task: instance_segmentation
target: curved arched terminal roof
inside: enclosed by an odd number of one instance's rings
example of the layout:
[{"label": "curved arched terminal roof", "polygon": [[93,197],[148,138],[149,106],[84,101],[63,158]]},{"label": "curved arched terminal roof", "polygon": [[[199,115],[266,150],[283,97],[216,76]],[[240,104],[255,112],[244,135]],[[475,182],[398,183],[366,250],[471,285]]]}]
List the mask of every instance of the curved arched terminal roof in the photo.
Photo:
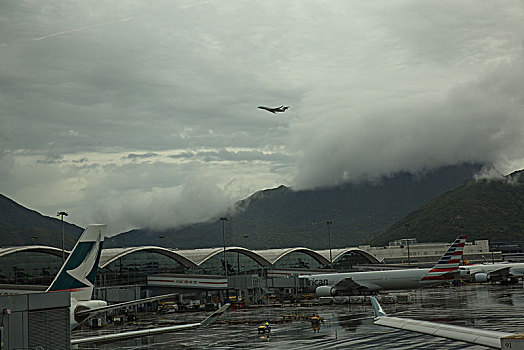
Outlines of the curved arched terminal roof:
[{"label": "curved arched terminal roof", "polygon": [[308,248],[299,247],[295,248],[283,248],[273,249],[259,250],[253,251],[268,261],[273,265],[280,259],[288,254],[297,252],[304,253],[310,256],[317,261],[322,264],[329,264],[329,259],[327,259],[323,256],[317,252]]},{"label": "curved arched terminal roof", "polygon": [[62,256],[63,252],[65,257],[69,256],[69,252],[53,247],[38,245],[27,246],[7,247],[0,248],[0,283],[14,285],[36,285],[47,286],[51,283],[63,264]]},{"label": "curved arched terminal roof", "polygon": [[101,255],[99,263],[99,267],[104,268],[112,262],[122,257],[136,252],[143,251],[154,252],[168,257],[176,261],[187,268],[198,266],[194,262],[182,255],[178,251],[162,247],[152,246],[139,246],[137,247],[119,248],[115,248],[103,249]]},{"label": "curved arched terminal roof", "polygon": [[[4,247],[0,248],[0,257],[11,254],[21,252],[37,252],[50,254],[56,256],[62,257],[62,249],[57,248],[48,246],[36,245],[30,246],[24,246]],[[65,258],[67,258],[70,252],[65,249],[64,254]]]},{"label": "curved arched terminal roof", "polygon": [[[353,247],[351,248],[339,248],[331,250],[333,262],[340,258],[344,255],[348,253],[355,253],[360,255],[369,261],[370,264],[378,264],[381,262],[371,254],[359,248]],[[329,248],[324,250],[318,250],[316,251],[324,257],[329,261],[330,253]]]},{"label": "curved arched terminal roof", "polygon": [[[217,254],[223,253],[223,247],[186,250],[178,250],[155,246],[137,246],[139,247],[115,248],[107,248],[102,250],[99,267],[103,268],[120,257],[139,251],[148,251],[161,254],[173,259],[182,265],[187,268],[195,267],[201,264]],[[273,265],[280,259],[288,254],[296,252],[307,254],[322,264],[329,264],[329,250],[323,250],[317,251],[307,248],[300,247],[292,248],[284,248],[260,250],[251,250],[240,247],[226,247],[226,252],[235,252],[240,253],[249,257],[262,266],[269,266]],[[0,257],[19,252],[39,252],[61,257],[63,253],[61,249],[54,247],[38,245],[26,246],[4,247],[0,248]],[[332,249],[332,254],[334,262],[348,252],[354,252],[364,257],[372,263],[379,263],[379,261],[372,255],[358,248],[345,248],[341,249]],[[65,258],[69,255],[70,251],[65,251]]]},{"label": "curved arched terminal roof", "polygon": [[[205,249],[182,250],[175,251],[193,262],[197,265],[200,265],[209,259],[218,254],[222,254],[224,249],[225,248],[203,248]],[[264,266],[270,266],[271,262],[266,259],[255,251],[240,247],[226,247],[226,252],[235,252],[243,254],[247,256],[256,261],[259,265]]]}]

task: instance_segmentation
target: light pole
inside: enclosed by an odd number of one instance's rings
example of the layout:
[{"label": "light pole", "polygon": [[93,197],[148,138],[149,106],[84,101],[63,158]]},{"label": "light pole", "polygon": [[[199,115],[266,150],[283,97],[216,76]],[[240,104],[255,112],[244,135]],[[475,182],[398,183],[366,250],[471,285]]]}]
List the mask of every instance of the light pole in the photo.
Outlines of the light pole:
[{"label": "light pole", "polygon": [[329,248],[330,260],[330,268],[333,269],[332,253],[331,244],[330,227],[331,223],[332,224],[334,223],[331,221],[326,221],[328,232],[328,240]]},{"label": "light pole", "polygon": [[36,236],[32,236],[33,244],[34,245],[36,245],[36,240],[39,238]]},{"label": "light pole", "polygon": [[220,219],[222,222],[222,227],[223,245],[223,252],[224,264],[224,268],[226,279],[228,275],[227,266],[226,250],[225,231],[225,221],[227,221],[229,220],[225,217],[221,217]]},{"label": "light pole", "polygon": [[488,248],[491,252],[492,264],[494,264],[494,252],[492,246],[493,248],[493,228],[490,228],[490,241],[488,241]]},{"label": "light pole", "polygon": [[226,282],[226,302],[229,302],[229,297],[228,276],[228,270],[226,254],[226,250],[225,231],[225,222],[228,221],[227,217],[221,217],[220,219],[222,222],[222,227],[223,245],[223,249],[224,267]]},{"label": "light pole", "polygon": [[64,244],[64,221],[63,221],[64,216],[68,216],[68,213],[64,211],[61,211],[57,213],[57,216],[61,216],[61,222],[62,240],[62,256],[63,262],[65,261]]},{"label": "light pole", "polygon": [[[237,252],[237,274],[241,273],[240,272],[240,252]],[[250,236],[248,235],[243,235],[244,241],[244,248],[247,249],[246,246],[246,241],[245,243],[246,239]]]},{"label": "light pole", "polygon": [[403,225],[406,227],[407,235],[406,233],[407,238],[406,239],[407,248],[408,258],[408,266],[410,266],[410,245],[409,232],[409,228],[410,224],[406,223]]}]

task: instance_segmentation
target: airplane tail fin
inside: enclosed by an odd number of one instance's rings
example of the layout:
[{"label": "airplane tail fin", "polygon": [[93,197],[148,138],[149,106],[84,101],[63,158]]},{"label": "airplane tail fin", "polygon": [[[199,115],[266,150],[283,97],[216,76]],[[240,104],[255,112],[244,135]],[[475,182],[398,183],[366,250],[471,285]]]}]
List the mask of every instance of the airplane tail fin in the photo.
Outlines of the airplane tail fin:
[{"label": "airplane tail fin", "polygon": [[221,307],[200,323],[201,325],[205,325],[213,323],[229,308],[231,304],[229,303],[227,303]]},{"label": "airplane tail fin", "polygon": [[458,272],[460,263],[463,257],[463,252],[466,240],[466,235],[460,235],[451,245],[446,252],[434,266],[426,274],[422,279],[422,281],[449,280],[454,278],[454,273]]},{"label": "airplane tail fin", "polygon": [[387,315],[380,305],[375,297],[371,296],[370,297],[369,296],[371,303],[374,310],[374,317],[377,318],[375,317],[387,316]]},{"label": "airplane tail fin", "polygon": [[75,246],[46,292],[62,291],[67,290],[71,291],[71,296],[78,300],[90,300],[93,292],[96,275],[104,238],[106,233],[106,225],[88,225],[78,240]]}]

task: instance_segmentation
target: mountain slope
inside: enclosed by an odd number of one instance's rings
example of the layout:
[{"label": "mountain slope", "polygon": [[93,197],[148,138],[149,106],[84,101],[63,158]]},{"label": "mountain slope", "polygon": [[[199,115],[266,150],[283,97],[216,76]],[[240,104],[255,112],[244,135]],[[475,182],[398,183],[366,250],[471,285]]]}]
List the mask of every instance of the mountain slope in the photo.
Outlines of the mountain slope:
[{"label": "mountain slope", "polygon": [[[0,194],[0,238],[1,246],[29,245],[34,243],[53,246],[61,248],[62,234],[61,220],[41,215],[37,212],[26,208],[18,204],[12,200]],[[83,228],[64,222],[65,249],[71,249],[82,232]],[[38,238],[33,240],[33,236]]]},{"label": "mountain slope", "polygon": [[[304,246],[317,249],[328,248],[327,229],[326,221],[333,221],[331,228],[332,247],[352,246],[369,242],[371,238],[383,232],[393,223],[430,200],[445,192],[457,187],[472,179],[475,172],[479,170],[480,165],[461,165],[441,168],[420,176],[404,173],[400,173],[377,182],[370,182],[359,184],[346,184],[337,187],[304,191],[298,191],[282,186],[275,189],[260,191],[246,199],[237,203],[234,210],[226,215],[229,220],[226,225],[226,244],[245,246],[252,249],[261,249],[275,247]],[[161,245],[185,249],[222,246],[222,223],[217,219],[210,222],[202,223],[178,229],[159,231],[148,229],[135,230],[113,237],[106,242],[106,246],[124,246],[150,244]]]},{"label": "mountain slope", "polygon": [[469,240],[487,239],[498,241],[524,240],[524,170],[512,173],[503,179],[473,181],[454,190],[440,196],[391,226],[385,233],[375,238],[372,243],[382,245],[393,240],[409,237],[416,237],[418,242],[428,242],[435,241],[437,236],[439,241],[451,241],[461,232],[467,233]]}]

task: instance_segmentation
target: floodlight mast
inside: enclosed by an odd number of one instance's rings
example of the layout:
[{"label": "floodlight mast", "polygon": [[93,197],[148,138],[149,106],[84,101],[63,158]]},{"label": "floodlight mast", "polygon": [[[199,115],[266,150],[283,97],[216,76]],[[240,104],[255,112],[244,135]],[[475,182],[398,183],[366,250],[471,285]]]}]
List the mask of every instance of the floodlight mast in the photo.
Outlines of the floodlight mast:
[{"label": "floodlight mast", "polygon": [[329,258],[330,264],[330,268],[333,269],[332,251],[331,246],[331,240],[330,229],[330,225],[334,223],[331,221],[326,221],[328,232],[328,240],[329,250],[330,260]]},{"label": "floodlight mast", "polygon": [[226,285],[226,302],[229,302],[229,296],[228,275],[228,268],[226,255],[226,251],[225,230],[225,222],[229,220],[228,219],[227,217],[221,217],[220,219],[222,222],[222,228],[223,248],[224,268],[225,273]]},{"label": "floodlight mast", "polygon": [[65,261],[65,257],[64,238],[64,216],[68,216],[68,213],[64,211],[61,211],[57,213],[57,216],[61,216],[61,224],[62,242],[62,258],[63,262]]}]

